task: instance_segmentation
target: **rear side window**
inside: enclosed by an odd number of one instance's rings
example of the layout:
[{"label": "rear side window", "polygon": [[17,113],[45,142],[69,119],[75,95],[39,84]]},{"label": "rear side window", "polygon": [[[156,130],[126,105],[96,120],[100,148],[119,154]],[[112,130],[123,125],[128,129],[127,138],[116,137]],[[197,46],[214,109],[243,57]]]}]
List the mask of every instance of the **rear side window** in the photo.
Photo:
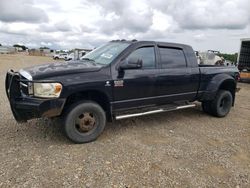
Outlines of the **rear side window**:
[{"label": "rear side window", "polygon": [[131,58],[142,59],[143,63],[143,68],[155,68],[155,54],[154,47],[143,47],[138,49],[137,49],[131,53],[128,57],[129,60]]},{"label": "rear side window", "polygon": [[186,67],[186,61],[183,51],[184,50],[172,48],[167,48],[159,47],[160,55],[161,60],[162,68],[179,68]]}]

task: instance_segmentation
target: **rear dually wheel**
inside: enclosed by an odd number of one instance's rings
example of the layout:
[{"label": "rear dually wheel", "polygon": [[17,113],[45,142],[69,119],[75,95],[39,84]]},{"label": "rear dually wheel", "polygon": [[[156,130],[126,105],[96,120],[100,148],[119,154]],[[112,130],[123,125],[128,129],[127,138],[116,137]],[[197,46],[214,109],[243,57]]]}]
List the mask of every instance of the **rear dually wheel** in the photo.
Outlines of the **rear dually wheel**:
[{"label": "rear dually wheel", "polygon": [[202,107],[203,111],[211,115],[218,117],[223,117],[227,115],[230,111],[231,107],[232,107],[233,99],[231,92],[226,90],[219,90],[216,95],[214,99],[210,101],[203,101],[202,103]]}]

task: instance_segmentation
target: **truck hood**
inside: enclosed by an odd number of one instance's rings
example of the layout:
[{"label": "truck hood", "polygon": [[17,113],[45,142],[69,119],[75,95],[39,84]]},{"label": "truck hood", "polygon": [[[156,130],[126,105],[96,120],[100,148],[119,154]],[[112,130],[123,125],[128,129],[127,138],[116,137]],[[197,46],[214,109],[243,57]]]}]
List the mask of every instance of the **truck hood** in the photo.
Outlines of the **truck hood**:
[{"label": "truck hood", "polygon": [[22,69],[19,72],[21,75],[30,80],[36,80],[50,78],[48,77],[53,77],[63,75],[77,73],[100,71],[101,67],[100,65],[95,65],[95,64],[88,61],[71,61],[67,62],[59,62],[51,63],[40,65],[35,66]]}]

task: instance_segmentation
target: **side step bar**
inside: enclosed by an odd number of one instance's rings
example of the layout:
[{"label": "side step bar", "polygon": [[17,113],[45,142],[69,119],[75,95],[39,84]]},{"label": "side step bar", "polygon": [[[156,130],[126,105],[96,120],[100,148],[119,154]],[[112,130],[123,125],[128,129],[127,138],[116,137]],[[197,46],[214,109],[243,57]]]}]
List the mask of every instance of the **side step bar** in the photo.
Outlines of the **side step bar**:
[{"label": "side step bar", "polygon": [[190,104],[188,105],[178,106],[174,108],[168,109],[161,108],[156,110],[153,110],[145,112],[130,114],[121,115],[115,116],[116,121],[117,120],[133,117],[135,117],[147,115],[158,113],[164,112],[177,110],[182,109],[194,107],[197,105],[193,104]]}]

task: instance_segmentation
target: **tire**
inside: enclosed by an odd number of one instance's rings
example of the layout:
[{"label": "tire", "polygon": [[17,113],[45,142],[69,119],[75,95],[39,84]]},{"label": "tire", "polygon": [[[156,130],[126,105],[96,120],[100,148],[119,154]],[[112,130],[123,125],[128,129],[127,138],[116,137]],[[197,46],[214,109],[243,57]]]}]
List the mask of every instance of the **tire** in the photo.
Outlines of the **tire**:
[{"label": "tire", "polygon": [[232,106],[233,100],[232,94],[229,91],[225,90],[219,90],[215,98],[211,103],[211,111],[212,115],[216,116],[217,117],[224,117],[229,113]]},{"label": "tire", "polygon": [[203,101],[202,104],[202,108],[205,113],[212,115],[211,108],[211,101]]},{"label": "tire", "polygon": [[106,123],[106,116],[104,111],[101,106],[100,106],[96,103],[92,101],[82,101],[72,105],[65,113],[66,116],[65,116],[63,124],[64,124],[64,132],[69,139],[75,143],[85,143],[90,142],[96,140],[98,136],[102,133],[105,127]]}]

